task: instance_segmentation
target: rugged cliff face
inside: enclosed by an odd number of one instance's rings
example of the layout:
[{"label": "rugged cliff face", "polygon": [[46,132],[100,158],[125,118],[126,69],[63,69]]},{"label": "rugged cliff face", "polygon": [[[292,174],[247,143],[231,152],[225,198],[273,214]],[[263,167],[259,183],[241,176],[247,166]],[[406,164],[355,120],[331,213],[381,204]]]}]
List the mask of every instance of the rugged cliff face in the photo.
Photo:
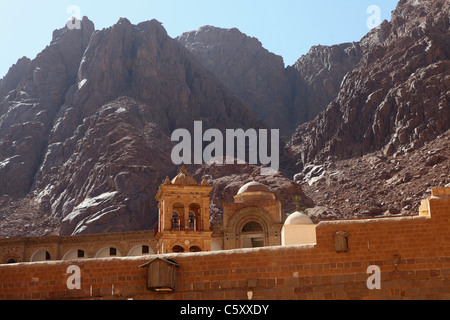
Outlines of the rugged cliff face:
[{"label": "rugged cliff face", "polygon": [[334,100],[339,92],[341,83],[345,75],[356,67],[361,62],[361,49],[359,43],[348,43],[332,46],[315,46],[305,55],[298,60],[291,69],[291,73],[295,78],[295,85],[296,91],[294,95],[293,108],[293,118],[296,119],[296,125],[311,121],[321,112],[327,107],[330,102]]},{"label": "rugged cliff face", "polygon": [[293,126],[289,112],[293,87],[286,74],[282,57],[276,55],[266,50],[256,38],[249,37],[235,28],[231,29],[224,29],[207,26],[195,31],[185,33],[176,39],[184,46],[218,79],[233,93],[247,102],[258,118],[266,127],[280,129],[285,134],[290,133]]},{"label": "rugged cliff face", "polygon": [[312,162],[322,162],[328,159],[346,159],[360,156],[368,152],[383,150],[386,155],[400,154],[417,149],[446,131],[450,127],[449,88],[450,47],[449,42],[450,35],[448,18],[450,7],[448,1],[401,1],[393,13],[391,23],[385,21],[380,27],[373,30],[360,41],[362,56],[360,64],[351,72],[345,76],[336,99],[315,120],[298,127],[288,147],[297,161],[297,169],[302,170],[305,165]]},{"label": "rugged cliff face", "polygon": [[400,1],[389,23],[385,21],[379,28],[373,30],[361,40],[359,44],[362,56],[360,64],[344,78],[336,98],[313,121],[300,125],[288,144],[285,159],[286,169],[295,175],[294,180],[302,184],[306,193],[330,216],[343,217],[401,214],[417,214],[419,199],[429,196],[431,188],[449,185],[450,179],[448,174],[449,162],[448,145],[450,122],[450,75],[450,26],[448,18],[450,10],[449,1]]},{"label": "rugged cliff face", "polygon": [[[134,25],[124,18],[110,28],[95,32],[92,22],[84,17],[80,30],[63,29],[55,31],[52,43],[34,60],[21,59],[1,82],[1,92],[7,92],[0,105],[2,114],[0,123],[1,143],[0,191],[4,196],[4,203],[14,204],[14,215],[17,219],[37,210],[47,218],[41,227],[44,233],[76,234],[149,229],[155,224],[157,217],[157,204],[154,198],[158,187],[167,175],[175,175],[177,169],[170,158],[173,144],[170,140],[171,131],[183,127],[191,131],[195,120],[202,120],[204,129],[258,128],[259,124],[254,114],[243,100],[234,95],[202,66],[193,55],[177,41],[169,37],[160,23],[154,20]],[[4,236],[23,235],[24,228],[11,228],[12,215],[6,207],[2,212],[5,225]],[[7,196],[21,198],[27,195],[29,201],[12,201]]]},{"label": "rugged cliff face", "polygon": [[361,58],[361,52],[358,44],[346,44],[331,46],[319,46],[312,48],[310,52],[302,57],[291,67],[285,67],[282,57],[276,55],[266,50],[258,40],[244,34],[237,29],[223,29],[209,26],[205,26],[198,30],[185,33],[176,39],[184,46],[218,79],[233,93],[248,103],[251,108],[265,127],[279,129],[282,135],[289,136],[298,125],[311,120],[320,112],[336,97],[343,77],[357,65]]},{"label": "rugged cliff face", "polygon": [[47,138],[60,107],[63,103],[68,88],[76,82],[78,67],[91,35],[94,31],[94,24],[84,18],[82,30],[73,30],[63,29],[54,32],[51,44],[32,61],[25,58],[21,59],[9,72],[1,82],[0,92],[4,94],[0,99],[0,153],[2,162],[0,168],[0,194],[23,195],[29,192],[46,146]]}]

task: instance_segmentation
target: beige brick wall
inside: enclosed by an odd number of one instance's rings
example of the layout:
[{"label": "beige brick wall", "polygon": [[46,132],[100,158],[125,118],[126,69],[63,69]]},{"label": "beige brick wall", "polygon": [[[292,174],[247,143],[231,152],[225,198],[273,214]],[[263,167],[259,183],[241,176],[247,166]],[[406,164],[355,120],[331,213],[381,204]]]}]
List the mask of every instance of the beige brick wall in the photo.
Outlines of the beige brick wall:
[{"label": "beige brick wall", "polygon": [[[57,261],[0,265],[0,300],[9,299],[160,299],[245,300],[251,290],[254,299],[450,299],[450,202],[448,198],[430,199],[431,216],[421,216],[322,222],[317,225],[317,245],[277,247],[209,252],[163,255],[158,257],[173,259],[179,265],[176,291],[168,294],[152,293],[146,289],[146,269],[138,267],[157,256]],[[68,277],[67,268],[71,265],[78,265],[81,271],[81,290],[68,290],[66,283]],[[366,269],[373,264],[381,269],[381,289],[369,290],[366,283],[370,275]],[[340,253],[335,252],[334,233],[344,231],[348,233],[349,252]]]},{"label": "beige brick wall", "polygon": [[[78,298],[127,299],[247,299],[247,292],[252,291],[254,299],[450,299],[450,249],[439,236],[449,232],[448,227],[433,223],[430,217],[405,217],[354,221],[324,222],[317,226],[318,246],[306,246],[276,247],[189,254],[170,254],[161,257],[173,259],[179,264],[177,287],[173,294],[157,294],[146,290],[146,269],[138,267],[156,256],[132,258],[114,258],[71,261],[28,263],[0,266],[0,299],[67,299]],[[81,290],[67,290],[67,267],[73,264],[81,268]],[[381,270],[381,290],[368,290],[366,283],[369,276],[366,272],[369,265],[378,265]],[[349,232],[349,253],[335,253],[333,233],[342,230]]]}]

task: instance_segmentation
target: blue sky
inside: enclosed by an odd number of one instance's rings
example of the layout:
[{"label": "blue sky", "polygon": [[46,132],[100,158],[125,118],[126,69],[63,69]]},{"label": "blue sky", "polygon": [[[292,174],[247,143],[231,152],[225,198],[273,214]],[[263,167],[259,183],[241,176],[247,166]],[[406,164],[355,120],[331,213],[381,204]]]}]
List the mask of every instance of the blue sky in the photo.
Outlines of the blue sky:
[{"label": "blue sky", "polygon": [[167,0],[163,1],[149,0],[113,0],[107,1],[87,0],[0,0],[0,79],[6,74],[9,68],[23,55],[33,59],[50,43],[53,30],[62,28],[73,13],[66,10],[72,5],[79,7],[81,16],[86,16],[94,22],[97,30],[109,27],[117,22],[120,17],[125,17],[135,24],[147,20],[156,19],[162,22],[170,37],[175,37],[185,32],[195,30],[205,25],[227,28],[236,27],[249,36],[258,38],[266,49],[283,57],[286,65],[292,65],[301,55],[306,54],[313,45],[331,45],[345,42],[358,41],[370,30],[367,24],[375,12],[367,12],[368,7],[375,4],[380,10],[381,20],[391,20],[391,12],[396,6],[399,0],[276,0]]}]

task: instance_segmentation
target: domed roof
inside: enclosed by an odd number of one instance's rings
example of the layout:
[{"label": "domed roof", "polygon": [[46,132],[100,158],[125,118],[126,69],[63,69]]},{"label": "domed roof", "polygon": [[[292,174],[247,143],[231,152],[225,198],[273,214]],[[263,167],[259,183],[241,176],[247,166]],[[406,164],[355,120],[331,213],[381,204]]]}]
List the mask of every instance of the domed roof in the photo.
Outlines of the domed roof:
[{"label": "domed roof", "polygon": [[285,225],[304,225],[313,224],[312,220],[306,215],[303,213],[297,211],[297,212],[292,213],[286,220],[284,224]]},{"label": "domed roof", "polygon": [[194,186],[198,185],[198,184],[194,178],[190,175],[188,174],[186,169],[183,166],[179,173],[171,182],[171,184],[176,185]]},{"label": "domed roof", "polygon": [[237,194],[238,195],[249,192],[259,192],[272,193],[268,187],[258,182],[254,181],[253,181],[246,184],[240,188]]}]

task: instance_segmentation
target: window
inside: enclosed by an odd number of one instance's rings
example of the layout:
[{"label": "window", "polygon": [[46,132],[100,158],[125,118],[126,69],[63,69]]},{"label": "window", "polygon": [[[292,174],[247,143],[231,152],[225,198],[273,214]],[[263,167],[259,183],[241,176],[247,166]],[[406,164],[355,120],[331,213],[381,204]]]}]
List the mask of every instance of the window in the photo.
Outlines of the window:
[{"label": "window", "polygon": [[192,252],[200,252],[202,251],[200,247],[196,246],[193,246],[189,248],[189,251]]},{"label": "window", "polygon": [[178,245],[177,245],[172,248],[172,252],[177,253],[181,253],[185,251],[184,248]]},{"label": "window", "polygon": [[82,250],[78,250],[77,253],[77,258],[84,258],[85,256],[85,252]]},{"label": "window", "polygon": [[202,230],[203,226],[201,224],[201,208],[199,204],[193,203],[189,205],[189,213],[188,226],[189,230],[193,231],[197,231]]},{"label": "window", "polygon": [[189,230],[192,231],[196,231],[196,220],[195,215],[194,213],[190,211],[189,214]]},{"label": "window", "polygon": [[110,256],[116,256],[117,254],[117,249],[112,247],[110,249]]},{"label": "window", "polygon": [[147,245],[143,245],[142,248],[142,254],[149,254],[149,246]]},{"label": "window", "polygon": [[180,220],[178,212],[174,211],[172,214],[172,230],[180,231]]}]

